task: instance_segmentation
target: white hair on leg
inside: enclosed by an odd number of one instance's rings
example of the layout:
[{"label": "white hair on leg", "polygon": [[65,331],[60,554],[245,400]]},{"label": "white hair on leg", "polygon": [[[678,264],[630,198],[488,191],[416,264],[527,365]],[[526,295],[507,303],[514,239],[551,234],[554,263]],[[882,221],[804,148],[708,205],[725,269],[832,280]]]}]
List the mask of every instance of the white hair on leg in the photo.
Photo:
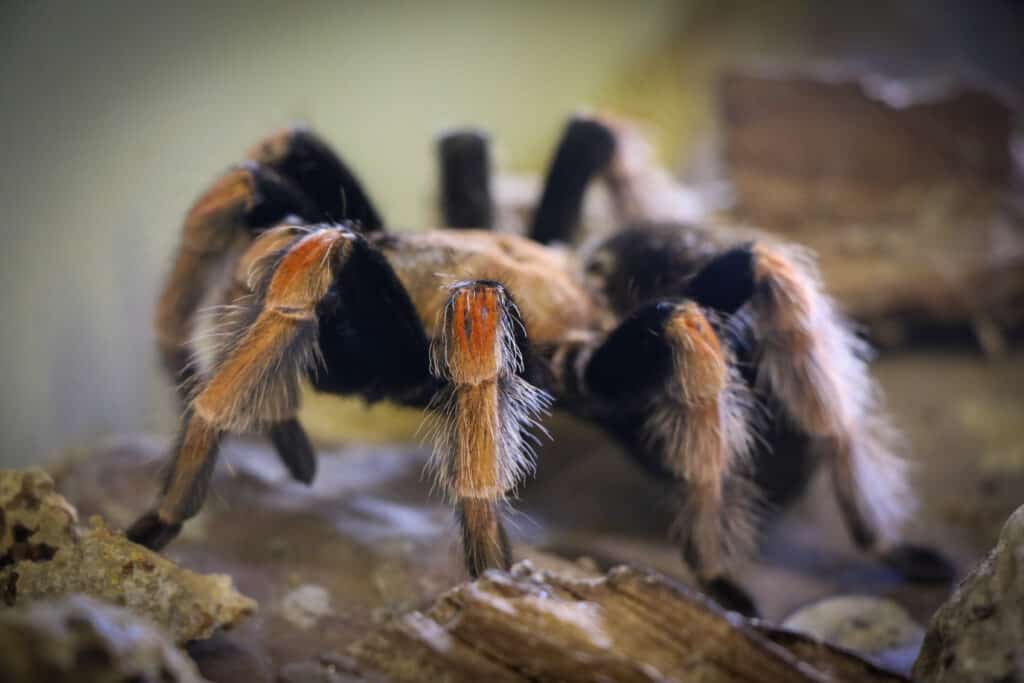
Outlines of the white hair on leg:
[{"label": "white hair on leg", "polygon": [[899,453],[900,437],[884,416],[881,391],[868,372],[869,347],[857,337],[826,293],[812,254],[798,247],[758,244],[754,246],[756,287],[752,303],[754,328],[760,352],[757,382],[777,398],[797,425],[819,441],[819,447],[832,451],[835,483],[845,513],[857,516],[849,522],[866,524],[870,535],[895,536],[914,506],[907,479],[907,464]]}]

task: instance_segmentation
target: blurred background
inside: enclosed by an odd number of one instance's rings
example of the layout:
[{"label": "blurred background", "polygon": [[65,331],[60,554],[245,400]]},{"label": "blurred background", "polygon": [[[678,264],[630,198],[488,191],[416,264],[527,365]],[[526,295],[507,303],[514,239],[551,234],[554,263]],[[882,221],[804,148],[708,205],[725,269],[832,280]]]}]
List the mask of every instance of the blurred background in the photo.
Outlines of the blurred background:
[{"label": "blurred background", "polygon": [[172,430],[176,419],[171,388],[156,366],[151,329],[152,308],[185,212],[202,188],[266,132],[293,121],[308,121],[341,151],[363,178],[393,225],[414,229],[433,223],[434,134],[444,126],[471,122],[493,133],[503,170],[539,174],[566,116],[583,105],[613,110],[646,123],[663,163],[675,171],[701,178],[721,139],[719,87],[723,69],[737,65],[839,63],[896,77],[956,76],[980,84],[1006,102],[1018,103],[1024,84],[1021,13],[1017,2],[924,2],[705,1],[472,3],[352,2],[6,2],[0,3],[0,50],[3,247],[0,251],[0,311],[3,333],[0,427],[0,466],[27,465],[110,433]]}]

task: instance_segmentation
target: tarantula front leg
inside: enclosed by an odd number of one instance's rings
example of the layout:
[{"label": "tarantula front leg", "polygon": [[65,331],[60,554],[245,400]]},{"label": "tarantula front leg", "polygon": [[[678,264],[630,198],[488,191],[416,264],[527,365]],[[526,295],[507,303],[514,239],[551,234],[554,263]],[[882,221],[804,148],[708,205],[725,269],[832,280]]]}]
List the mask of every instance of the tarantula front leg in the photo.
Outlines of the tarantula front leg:
[{"label": "tarantula front leg", "polygon": [[265,229],[291,214],[302,216],[315,215],[316,210],[294,185],[272,170],[255,164],[244,164],[227,171],[196,201],[186,217],[174,263],[158,302],[155,324],[159,352],[165,369],[179,385],[179,393],[184,401],[196,378],[197,370],[193,363],[191,343],[198,311],[210,288],[214,285],[232,250],[251,233]]},{"label": "tarantula front leg", "polygon": [[506,496],[533,467],[528,430],[550,403],[550,397],[522,378],[527,353],[525,332],[516,307],[502,285],[487,280],[455,284],[443,313],[442,328],[432,348],[432,371],[447,382],[447,388],[436,398],[433,407],[433,425],[436,447],[431,467],[441,488],[455,505],[462,534],[467,570],[475,577],[488,568],[506,569],[509,564],[509,548],[501,517],[501,506]]},{"label": "tarantula front leg", "polygon": [[[365,190],[343,161],[310,131],[297,126],[272,134],[250,151],[249,160],[227,172],[204,193],[187,214],[174,264],[159,300],[156,324],[159,354],[168,373],[177,382],[182,403],[187,404],[190,393],[200,381],[193,342],[199,309],[205,299],[231,306],[247,294],[248,262],[238,267],[234,282],[218,300],[214,295],[224,273],[253,238],[290,216],[312,222],[350,218],[361,231],[380,230],[382,221]],[[296,479],[309,484],[316,470],[314,451],[300,423],[292,416],[264,427],[281,459]]]},{"label": "tarantula front leg", "polygon": [[[126,533],[132,540],[158,549],[174,538],[184,522],[200,509],[213,468],[222,435],[227,432],[240,432],[270,424],[287,424],[298,408],[300,380],[314,369],[320,354],[318,340],[320,307],[327,297],[337,271],[352,251],[353,234],[342,229],[327,229],[296,235],[290,227],[265,234],[252,248],[261,251],[263,246],[290,237],[289,246],[281,252],[272,252],[264,259],[271,262],[255,297],[235,311],[224,326],[227,339],[212,373],[191,401],[185,415],[175,449],[175,455],[154,510],[141,517]],[[264,269],[263,263],[254,265],[258,272]]]},{"label": "tarantula front leg", "polygon": [[602,340],[565,346],[554,354],[554,373],[561,377],[567,395],[579,397],[584,405],[603,404],[595,418],[623,440],[633,456],[651,471],[670,474],[679,484],[682,503],[676,526],[685,559],[706,591],[727,606],[748,614],[757,611],[751,598],[729,578],[732,562],[750,551],[755,539],[755,494],[746,477],[747,458],[752,439],[749,418],[750,396],[731,364],[730,351],[723,345],[704,311],[695,302],[661,301],[639,309]]}]

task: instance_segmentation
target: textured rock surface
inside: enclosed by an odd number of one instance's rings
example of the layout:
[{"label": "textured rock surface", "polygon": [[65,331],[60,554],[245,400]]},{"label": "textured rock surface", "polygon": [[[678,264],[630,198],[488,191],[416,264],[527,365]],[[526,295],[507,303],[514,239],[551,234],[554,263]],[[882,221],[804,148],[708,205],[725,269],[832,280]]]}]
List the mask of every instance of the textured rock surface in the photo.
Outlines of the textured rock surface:
[{"label": "textured rock surface", "polygon": [[81,593],[121,605],[138,614],[145,615],[165,628],[178,643],[208,637],[219,628],[232,626],[255,609],[255,602],[234,590],[230,577],[201,575],[179,567],[166,558],[128,541],[121,533],[109,530],[100,518],[94,517],[87,529],[76,526],[76,511],[55,491],[52,479],[40,470],[0,472],[0,577],[3,601],[8,607],[43,599]]},{"label": "textured rock surface", "polygon": [[352,646],[350,653],[360,667],[377,672],[399,683],[482,681],[535,682],[612,680],[626,682],[705,681],[709,683],[825,681],[839,671],[851,683],[901,680],[848,655],[823,648],[814,664],[769,641],[741,619],[724,614],[706,599],[656,574],[621,567],[598,579],[568,579],[549,572],[536,572],[526,563],[514,567],[512,574],[494,573],[445,593],[430,610],[403,615]]},{"label": "textured rock surface", "polygon": [[199,683],[204,681],[189,658],[174,647],[170,640],[158,627],[128,611],[81,595],[73,595],[51,602],[34,603],[24,608],[0,611],[0,680],[4,683],[40,683],[64,681],[79,683]]},{"label": "textured rock surface", "polygon": [[925,683],[992,683],[1024,680],[1024,507],[1020,507],[1008,520],[993,551],[960,585],[951,599],[937,611],[931,622],[918,660],[913,669],[914,679]]}]

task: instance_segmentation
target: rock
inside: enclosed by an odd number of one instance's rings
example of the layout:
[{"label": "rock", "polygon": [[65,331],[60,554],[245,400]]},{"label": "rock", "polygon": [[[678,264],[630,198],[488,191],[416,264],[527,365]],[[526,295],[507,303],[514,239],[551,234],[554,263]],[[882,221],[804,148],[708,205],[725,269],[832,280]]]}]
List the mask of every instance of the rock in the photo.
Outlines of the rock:
[{"label": "rock", "polygon": [[912,619],[907,610],[894,601],[870,596],[839,596],[824,599],[801,608],[782,623],[783,628],[799,632],[869,657],[878,664],[899,671],[908,672],[919,650],[925,630]]},{"label": "rock", "polygon": [[399,683],[480,681],[534,682],[611,680],[629,682],[705,681],[710,682],[770,681],[778,683],[832,680],[832,671],[842,671],[847,682],[901,681],[849,655],[823,647],[815,653],[819,661],[813,664],[770,642],[742,618],[726,614],[707,599],[656,573],[621,567],[597,579],[574,579],[535,570],[526,561],[514,567],[511,573],[489,572],[474,582],[460,585],[443,595],[427,612],[411,612],[385,625],[351,647],[349,653],[362,670],[378,674]]},{"label": "rock", "polygon": [[80,595],[70,595],[51,602],[34,603],[24,608],[0,611],[0,679],[6,683],[36,683],[54,681],[74,681],[78,683],[120,683],[127,681],[142,683],[200,683],[206,680],[199,675],[193,662],[177,649],[159,628],[129,611]]},{"label": "rock", "polygon": [[914,679],[923,683],[999,683],[1024,680],[1024,505],[1006,521],[996,546],[986,559],[964,579],[948,602],[939,608],[930,622],[920,655],[913,669]]},{"label": "rock", "polygon": [[219,628],[229,628],[254,611],[257,603],[235,591],[229,577],[221,575],[201,575],[179,567],[164,557],[128,541],[122,534],[108,529],[99,517],[93,517],[88,528],[76,526],[77,514],[67,501],[55,492],[52,479],[41,470],[0,471],[0,589],[4,603],[9,607],[39,600],[81,593],[123,606],[160,624],[179,643],[208,637]]}]

